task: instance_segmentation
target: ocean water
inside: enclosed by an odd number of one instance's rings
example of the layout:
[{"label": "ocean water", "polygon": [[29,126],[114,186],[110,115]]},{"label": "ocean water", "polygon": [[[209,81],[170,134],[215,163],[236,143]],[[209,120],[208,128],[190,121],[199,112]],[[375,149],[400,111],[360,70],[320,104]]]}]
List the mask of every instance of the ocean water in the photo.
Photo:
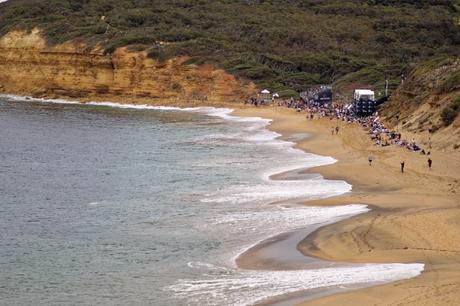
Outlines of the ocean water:
[{"label": "ocean water", "polygon": [[208,108],[184,109],[98,103],[87,105],[58,100],[50,101],[4,96],[0,98],[0,305],[248,305],[278,295],[305,290],[361,283],[389,281],[416,276],[424,269],[422,264],[394,264],[348,265],[305,270],[271,271],[242,270],[235,266],[235,257],[257,243],[274,235],[308,227],[316,227],[368,211],[367,207],[360,204],[326,208],[297,206],[298,200],[326,197],[348,192],[352,188],[347,182],[326,180],[317,174],[287,181],[270,181],[270,175],[284,171],[332,163],[334,159],[305,153],[293,148],[293,143],[277,139],[279,135],[266,129],[269,121],[259,118],[240,118],[230,115],[231,110]]}]

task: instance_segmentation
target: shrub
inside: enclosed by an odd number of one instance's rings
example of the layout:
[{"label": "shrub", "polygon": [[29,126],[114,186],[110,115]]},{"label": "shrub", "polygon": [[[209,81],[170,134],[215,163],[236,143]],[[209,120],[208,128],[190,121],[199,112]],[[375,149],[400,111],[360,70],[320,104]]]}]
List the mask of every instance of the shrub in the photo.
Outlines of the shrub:
[{"label": "shrub", "polygon": [[297,91],[286,89],[288,90],[282,90],[278,92],[281,98],[288,98],[292,97],[297,98],[299,97],[299,93]]},{"label": "shrub", "polygon": [[117,48],[129,45],[136,44],[150,44],[155,42],[155,39],[151,37],[146,36],[139,34],[132,34],[117,39],[112,41],[106,48],[104,52],[104,53],[109,54],[114,52]]},{"label": "shrub", "polygon": [[457,111],[449,107],[445,107],[441,113],[441,118],[445,126],[448,126],[453,122],[457,115]]},{"label": "shrub", "polygon": [[108,27],[107,28],[107,24],[103,23],[100,23],[96,25],[93,28],[93,33],[96,34],[104,34],[106,31]]},{"label": "shrub", "polygon": [[449,106],[445,107],[441,113],[441,119],[445,126],[449,126],[455,119],[460,111],[460,96],[457,96],[450,104]]},{"label": "shrub", "polygon": [[460,86],[460,70],[454,72],[440,87],[438,91],[438,92],[443,93],[449,92]]},{"label": "shrub", "polygon": [[257,64],[253,64],[247,63],[249,64],[238,65],[232,68],[231,71],[235,74],[239,76],[242,76],[251,79],[258,80],[270,78],[274,76],[275,72],[270,68],[264,65]]},{"label": "shrub", "polygon": [[135,9],[128,10],[124,16],[124,18],[126,21],[128,26],[133,27],[139,27],[143,25],[149,20],[155,22],[156,20],[154,16],[151,12],[137,8]]},{"label": "shrub", "polygon": [[[90,46],[103,45],[107,53],[114,52],[116,48],[132,44],[145,44],[149,49],[155,41],[168,42],[161,49],[149,51],[149,56],[160,60],[180,55],[190,56],[196,63],[211,62],[239,76],[251,78],[259,85],[271,85],[271,88],[296,89],[315,83],[330,83],[341,79],[345,83],[361,77],[360,82],[384,82],[384,76],[395,79],[415,63],[435,56],[444,57],[459,54],[460,32],[452,20],[458,15],[456,7],[448,0],[399,1],[391,0],[356,1],[294,0],[247,1],[235,0],[218,1],[210,0],[176,0],[172,1],[152,0],[16,0],[0,3],[0,36],[14,29],[29,30],[37,26],[41,28],[50,45],[77,38],[85,39]],[[445,88],[451,88],[459,80],[452,79],[445,83]],[[355,73],[350,78],[343,77]]]}]

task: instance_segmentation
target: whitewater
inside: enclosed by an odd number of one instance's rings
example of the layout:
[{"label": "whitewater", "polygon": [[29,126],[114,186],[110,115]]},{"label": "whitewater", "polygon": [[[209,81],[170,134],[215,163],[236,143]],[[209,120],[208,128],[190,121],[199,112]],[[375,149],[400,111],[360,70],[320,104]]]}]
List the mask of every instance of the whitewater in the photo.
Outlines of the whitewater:
[{"label": "whitewater", "polygon": [[282,295],[315,289],[376,284],[414,277],[423,272],[424,264],[347,264],[321,268],[281,271],[244,270],[235,264],[238,256],[267,239],[283,233],[314,229],[369,211],[368,207],[359,203],[334,207],[311,207],[299,205],[301,201],[335,196],[349,192],[352,186],[343,181],[325,179],[319,175],[306,176],[301,179],[271,180],[273,174],[335,163],[335,159],[306,153],[293,147],[296,143],[281,139],[279,134],[268,130],[270,120],[256,117],[246,118],[233,116],[231,109],[206,107],[182,108],[100,102],[81,103],[76,101],[38,99],[8,95],[0,97],[3,163],[0,174],[3,183],[1,200],[3,240],[0,244],[0,261],[10,267],[0,272],[1,299],[7,304],[35,301],[42,305],[59,304],[64,300],[71,304],[109,303],[192,305],[249,305]]}]

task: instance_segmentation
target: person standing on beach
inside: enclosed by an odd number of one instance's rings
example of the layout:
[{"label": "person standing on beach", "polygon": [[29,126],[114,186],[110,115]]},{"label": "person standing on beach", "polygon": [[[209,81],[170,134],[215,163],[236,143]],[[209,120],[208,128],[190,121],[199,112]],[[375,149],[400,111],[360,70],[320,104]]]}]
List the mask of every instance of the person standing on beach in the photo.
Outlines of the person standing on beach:
[{"label": "person standing on beach", "polygon": [[403,160],[401,163],[401,172],[404,173],[405,162]]},{"label": "person standing on beach", "polygon": [[336,132],[337,135],[339,131],[339,126],[336,126],[335,130]]},{"label": "person standing on beach", "polygon": [[430,171],[432,166],[432,162],[431,158],[428,158],[428,165]]},{"label": "person standing on beach", "polygon": [[369,165],[370,167],[372,165],[373,157],[372,153],[369,153],[368,157]]}]

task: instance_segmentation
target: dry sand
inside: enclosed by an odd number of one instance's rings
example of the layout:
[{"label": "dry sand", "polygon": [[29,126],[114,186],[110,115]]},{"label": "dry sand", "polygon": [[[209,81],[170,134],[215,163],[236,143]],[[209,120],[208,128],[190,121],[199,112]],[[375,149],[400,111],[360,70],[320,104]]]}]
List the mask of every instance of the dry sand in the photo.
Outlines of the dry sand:
[{"label": "dry sand", "polygon": [[[339,205],[356,203],[369,205],[373,211],[319,229],[309,235],[298,245],[298,249],[306,255],[332,261],[343,261],[357,263],[408,263],[425,262],[425,270],[420,277],[379,286],[333,295],[305,302],[301,305],[460,305],[460,154],[450,154],[432,150],[433,170],[427,168],[427,156],[394,146],[380,147],[373,145],[364,129],[357,125],[329,119],[306,120],[303,114],[284,108],[272,107],[268,108],[250,108],[237,110],[234,114],[242,116],[257,116],[273,119],[270,129],[280,133],[285,137],[300,133],[308,133],[312,136],[296,145],[305,151],[335,157],[338,163],[308,170],[332,179],[342,179],[353,185],[353,192],[342,196],[307,202],[306,205]],[[331,127],[340,126],[339,135],[331,135]],[[370,151],[374,158],[372,166],[368,166],[367,157]],[[405,173],[400,172],[400,161],[405,161]]]},{"label": "dry sand", "polygon": [[[427,157],[393,146],[382,148],[373,145],[364,129],[356,125],[328,119],[306,120],[304,114],[287,108],[273,107],[256,108],[243,106],[234,112],[240,116],[258,116],[274,120],[269,128],[291,139],[292,135],[308,133],[311,137],[298,143],[296,147],[309,152],[333,157],[338,160],[337,164],[310,169],[306,172],[320,173],[327,178],[344,180],[353,185],[353,191],[343,196],[307,202],[306,205],[323,205],[368,204],[373,211],[318,229],[306,237],[297,247],[305,255],[329,261],[359,263],[408,263],[425,262],[425,272],[416,278],[370,288],[332,295],[302,303],[304,305],[460,305],[460,153],[450,154],[432,150],[433,170],[428,170]],[[202,101],[196,101],[196,105],[187,103],[181,105],[176,102],[172,105],[187,107],[202,105]],[[366,159],[370,151],[374,156],[373,166],[369,166]],[[235,108],[235,104],[222,103],[211,106]],[[338,125],[340,129],[339,135],[331,135],[331,128]],[[403,159],[407,165],[404,175],[400,171],[400,163]],[[133,99],[132,103],[152,103],[146,100]],[[107,100],[127,103],[127,100],[118,100],[113,97]],[[248,265],[257,266],[253,259]],[[267,263],[258,262],[265,267]]]}]

